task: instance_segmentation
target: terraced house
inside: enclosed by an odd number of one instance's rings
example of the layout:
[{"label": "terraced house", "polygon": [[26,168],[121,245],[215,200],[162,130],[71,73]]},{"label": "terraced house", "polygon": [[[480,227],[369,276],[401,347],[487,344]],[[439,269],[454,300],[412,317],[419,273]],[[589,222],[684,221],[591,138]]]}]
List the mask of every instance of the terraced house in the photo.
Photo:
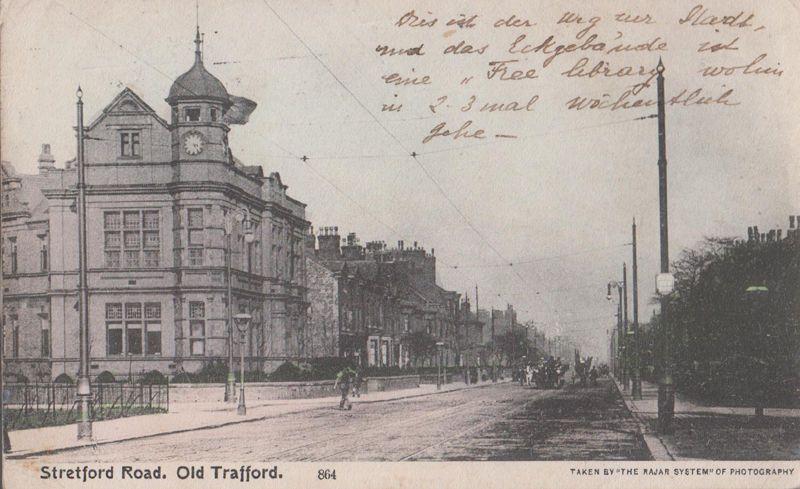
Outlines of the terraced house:
[{"label": "terraced house", "polygon": [[350,233],[343,242],[337,227],[324,227],[316,237],[311,235],[307,241],[308,250],[306,254],[310,308],[307,325],[308,335],[315,342],[307,351],[308,356],[347,356],[357,358],[364,366],[389,366],[436,365],[433,355],[416,358],[409,340],[414,332],[424,332],[437,342],[443,343],[443,360],[448,365],[473,365],[481,335],[481,325],[461,310],[468,307],[458,293],[446,290],[436,284],[436,261],[433,249],[429,252],[418,246],[406,247],[402,241],[394,248],[389,248],[382,242],[371,242],[362,247],[354,233]]},{"label": "terraced house", "polygon": [[[84,128],[87,188],[89,313],[91,377],[107,370],[119,378],[155,369],[167,374],[198,370],[208,360],[228,358],[228,314],[247,311],[253,316],[246,352],[251,368],[272,369],[286,359],[299,355],[307,308],[304,238],[310,225],[305,218],[305,204],[290,197],[278,173],[264,174],[261,165],[245,165],[233,154],[227,141],[233,124],[245,122],[256,103],[229,94],[223,84],[205,68],[198,31],[193,67],[174,81],[166,98],[172,117],[167,121],[129,88],[124,89]],[[5,355],[9,369],[31,380],[54,378],[63,373],[75,379],[78,369],[78,265],[76,199],[76,168],[73,160],[58,168],[48,145],[43,146],[37,175],[19,175],[9,163],[3,163],[3,270]],[[229,310],[228,281],[233,292]]]}]

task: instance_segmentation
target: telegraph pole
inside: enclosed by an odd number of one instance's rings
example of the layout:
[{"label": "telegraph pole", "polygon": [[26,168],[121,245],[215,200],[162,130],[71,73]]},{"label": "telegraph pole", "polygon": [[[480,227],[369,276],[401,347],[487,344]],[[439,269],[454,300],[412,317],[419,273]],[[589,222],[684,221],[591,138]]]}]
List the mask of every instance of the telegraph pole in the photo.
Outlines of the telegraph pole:
[{"label": "telegraph pole", "polygon": [[622,286],[617,282],[618,300],[617,323],[617,335],[616,350],[617,356],[617,377],[621,380],[624,374],[624,366],[622,349],[623,341],[623,324],[622,303],[623,299],[622,294]]},{"label": "telegraph pole", "polygon": [[623,336],[622,341],[623,349],[622,378],[623,390],[627,390],[628,386],[630,363],[630,347],[627,336],[628,330],[628,303],[627,272],[626,263],[623,263],[623,281],[622,285],[623,289]]},{"label": "telegraph pole", "polygon": [[[658,164],[659,176],[660,241],[661,274],[669,274],[668,227],[667,171],[665,119],[664,78],[663,73],[665,69],[660,58],[657,66],[658,122],[659,150]],[[659,384],[658,399],[658,432],[663,433],[671,433],[674,412],[675,390],[672,374],[671,347],[670,343],[669,302],[667,295],[663,293],[660,300],[660,321],[662,330],[663,346],[663,369]]]},{"label": "telegraph pole", "polygon": [[77,96],[77,166],[78,180],[77,184],[78,198],[77,210],[79,226],[78,240],[79,250],[79,325],[80,360],[77,391],[80,408],[80,417],[77,436],[79,440],[92,438],[91,403],[91,387],[89,377],[89,333],[88,324],[89,310],[88,306],[87,255],[86,180],[84,145],[84,133],[82,91],[78,86]]},{"label": "telegraph pole", "polygon": [[638,276],[637,253],[636,226],[635,218],[633,218],[632,229],[632,261],[633,299],[633,329],[634,335],[633,344],[632,371],[632,388],[631,392],[634,399],[641,399],[642,395],[641,388],[640,358],[641,352],[639,337],[638,306]]},{"label": "telegraph pole", "polygon": [[232,222],[233,216],[228,215],[225,222],[226,230],[226,264],[227,291],[226,295],[227,301],[227,325],[228,371],[224,395],[224,402],[234,403],[236,400],[235,379],[233,353],[233,336],[234,332],[233,317],[232,311],[233,307],[232,292],[232,251],[231,244]]},{"label": "telegraph pole", "polygon": [[496,370],[497,368],[496,353],[495,330],[495,310],[492,304],[491,311],[491,330],[492,352],[492,382],[497,382],[497,374]]},{"label": "telegraph pole", "polygon": [[[4,360],[5,316],[3,287],[0,285],[0,392],[4,392]],[[6,450],[10,451],[10,447],[6,447],[6,439],[5,441],[7,427],[5,423],[5,418],[2,411],[5,409],[2,397],[0,395],[0,401],[3,405],[3,410],[0,410],[0,429],[2,429],[2,438],[0,438],[0,486],[4,486],[3,467]],[[2,204],[2,196],[5,191],[3,181],[3,173],[2,164],[0,164],[0,216],[4,210]],[[0,250],[0,283],[1,281],[4,270],[3,254]],[[3,218],[0,217],[0,227]]]}]

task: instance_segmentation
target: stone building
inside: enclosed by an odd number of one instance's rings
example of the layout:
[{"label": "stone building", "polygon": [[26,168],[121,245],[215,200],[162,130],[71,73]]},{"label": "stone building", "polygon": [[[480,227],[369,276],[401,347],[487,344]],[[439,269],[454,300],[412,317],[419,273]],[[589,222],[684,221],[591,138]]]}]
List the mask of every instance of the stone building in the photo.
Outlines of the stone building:
[{"label": "stone building", "polygon": [[[248,311],[253,317],[246,350],[250,367],[270,370],[286,359],[301,355],[307,307],[304,239],[310,224],[305,220],[305,204],[290,197],[278,173],[265,175],[261,165],[246,165],[237,159],[227,143],[232,124],[243,123],[256,103],[230,95],[223,84],[205,69],[198,31],[193,66],[173,82],[165,101],[170,105],[171,120],[165,120],[129,88],[124,89],[84,128],[87,189],[89,311],[91,378],[106,370],[119,377],[156,369],[166,374],[197,370],[212,359],[228,359],[228,279],[232,289],[232,313]],[[54,377],[64,373],[74,378],[78,369],[78,261],[76,201],[76,168],[73,160],[58,168],[47,144],[40,155],[38,175],[18,175],[9,164],[3,163],[4,333],[8,368],[27,377]],[[232,274],[227,273],[226,256],[230,256]]]},{"label": "stone building", "polygon": [[[410,367],[412,357],[407,340],[410,334],[418,330],[429,334],[435,341],[444,343],[443,357],[448,366],[464,363],[462,353],[476,335],[476,323],[462,317],[460,295],[436,285],[436,263],[434,253],[417,246],[406,248],[401,240],[396,248],[388,249],[383,242],[371,242],[362,246],[353,232],[343,241],[336,227],[324,227],[316,237],[311,235],[307,242],[308,250],[306,254],[308,293],[310,306],[307,324],[315,341],[324,338],[324,348],[306,352],[311,356],[354,356],[364,365]],[[436,364],[429,356],[425,365]],[[470,336],[466,330],[468,324],[473,329]]]}]

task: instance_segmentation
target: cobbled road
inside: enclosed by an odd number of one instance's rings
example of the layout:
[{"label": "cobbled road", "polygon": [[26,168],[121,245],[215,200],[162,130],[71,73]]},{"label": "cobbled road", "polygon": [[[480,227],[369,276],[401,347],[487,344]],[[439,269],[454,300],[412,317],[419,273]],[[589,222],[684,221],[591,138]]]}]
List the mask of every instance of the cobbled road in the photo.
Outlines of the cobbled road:
[{"label": "cobbled road", "polygon": [[507,383],[445,393],[385,402],[361,403],[355,400],[352,411],[341,411],[332,406],[247,423],[60,452],[42,457],[40,462],[125,462],[214,461],[219,462],[278,461],[527,460],[647,460],[650,456],[636,432],[636,426],[610,382],[602,379],[599,386],[587,388],[568,386],[559,390],[538,390]]}]

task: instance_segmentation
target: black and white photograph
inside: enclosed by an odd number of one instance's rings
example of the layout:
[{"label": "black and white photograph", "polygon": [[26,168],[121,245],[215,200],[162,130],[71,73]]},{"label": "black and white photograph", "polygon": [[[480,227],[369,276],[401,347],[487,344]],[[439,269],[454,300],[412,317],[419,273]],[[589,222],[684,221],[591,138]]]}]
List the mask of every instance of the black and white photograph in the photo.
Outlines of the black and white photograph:
[{"label": "black and white photograph", "polygon": [[790,488],[800,486],[800,0],[553,1],[357,0],[1,0],[0,5],[0,129],[2,458],[0,488],[571,487]]}]

